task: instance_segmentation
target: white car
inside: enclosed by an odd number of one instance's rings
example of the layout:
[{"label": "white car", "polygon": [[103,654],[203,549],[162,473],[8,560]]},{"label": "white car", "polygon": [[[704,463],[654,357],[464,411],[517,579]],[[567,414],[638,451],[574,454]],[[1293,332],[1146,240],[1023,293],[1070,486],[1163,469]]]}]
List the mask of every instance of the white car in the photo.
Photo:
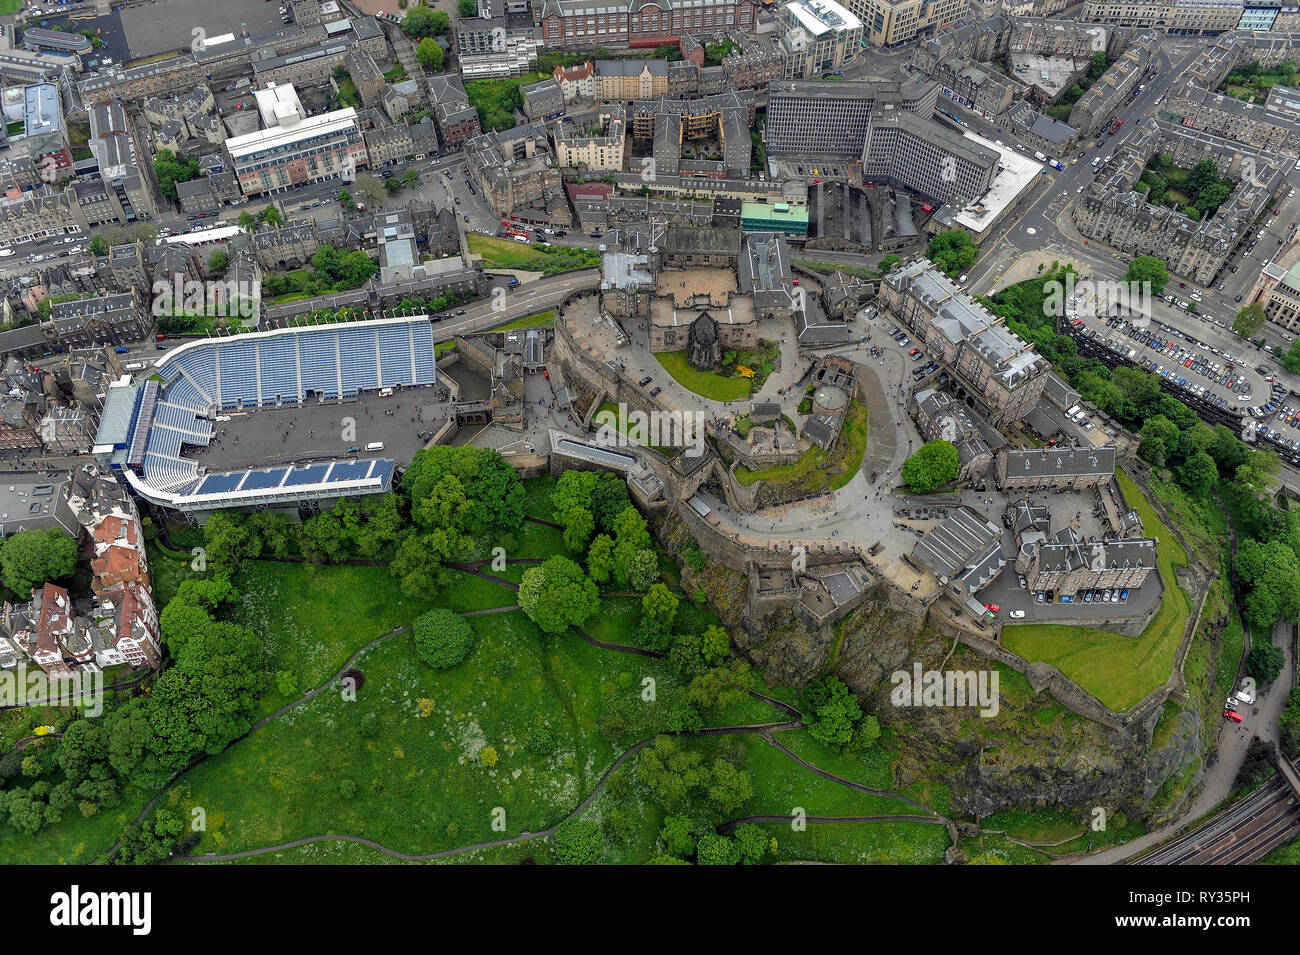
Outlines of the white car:
[{"label": "white car", "polygon": [[1013,619],[1019,619],[1024,618],[1026,614],[1024,610],[1013,610],[1009,612],[1009,617]]},{"label": "white car", "polygon": [[14,253],[12,249],[8,248],[0,249],[0,257],[5,257],[12,256]]}]

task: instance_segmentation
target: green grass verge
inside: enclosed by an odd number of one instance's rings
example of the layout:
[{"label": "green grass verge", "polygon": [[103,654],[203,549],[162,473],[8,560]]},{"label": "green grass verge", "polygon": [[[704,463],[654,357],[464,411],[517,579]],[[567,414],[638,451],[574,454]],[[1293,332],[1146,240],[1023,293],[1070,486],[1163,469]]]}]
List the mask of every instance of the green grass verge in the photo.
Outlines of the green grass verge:
[{"label": "green grass verge", "polygon": [[554,327],[555,314],[554,310],[547,310],[495,327],[493,331],[506,331],[516,329],[539,328],[550,328]]},{"label": "green grass verge", "polygon": [[1189,597],[1177,582],[1173,569],[1188,566],[1187,554],[1135,484],[1124,472],[1116,473],[1126,499],[1138,512],[1146,535],[1158,538],[1157,563],[1164,588],[1161,604],[1154,619],[1137,639],[1106,630],[1060,625],[1020,625],[1003,627],[1002,645],[1030,662],[1041,661],[1056,667],[1114,711],[1125,711],[1169,678],[1180,639],[1193,608]]}]

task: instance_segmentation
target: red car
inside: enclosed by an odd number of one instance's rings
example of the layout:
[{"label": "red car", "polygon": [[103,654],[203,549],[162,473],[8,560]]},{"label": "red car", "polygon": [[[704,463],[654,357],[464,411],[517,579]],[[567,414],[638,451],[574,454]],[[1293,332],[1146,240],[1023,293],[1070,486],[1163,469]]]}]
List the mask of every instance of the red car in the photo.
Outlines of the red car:
[{"label": "red car", "polygon": [[919,353],[919,349],[914,348],[909,351],[909,356],[914,356]]},{"label": "red car", "polygon": [[996,613],[1000,611],[1000,606],[996,604],[985,604],[984,606],[986,610],[990,611],[992,613]]},{"label": "red car", "polygon": [[1223,713],[1223,718],[1240,724],[1243,720],[1242,715],[1232,710],[1225,709]]}]

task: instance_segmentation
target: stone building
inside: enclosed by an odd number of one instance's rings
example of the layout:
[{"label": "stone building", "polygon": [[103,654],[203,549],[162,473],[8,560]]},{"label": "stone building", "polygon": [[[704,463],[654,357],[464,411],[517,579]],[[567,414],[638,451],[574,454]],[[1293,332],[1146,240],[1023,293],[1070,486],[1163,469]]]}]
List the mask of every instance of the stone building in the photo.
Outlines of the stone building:
[{"label": "stone building", "polygon": [[1107,483],[1115,476],[1116,449],[1112,446],[1098,448],[1051,448],[1025,450],[1007,449],[997,453],[995,472],[996,483],[1003,491],[1030,490],[1083,490]]}]

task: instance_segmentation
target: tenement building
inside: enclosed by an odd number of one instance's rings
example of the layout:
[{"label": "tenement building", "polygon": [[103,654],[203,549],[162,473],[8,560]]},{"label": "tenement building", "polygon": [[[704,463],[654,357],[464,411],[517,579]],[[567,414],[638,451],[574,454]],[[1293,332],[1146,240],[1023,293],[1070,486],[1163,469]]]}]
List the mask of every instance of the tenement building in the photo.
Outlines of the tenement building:
[{"label": "tenement building", "polygon": [[1023,418],[1037,404],[1050,373],[1050,364],[970,295],[962,292],[927,259],[921,257],[887,275],[880,284],[877,302],[895,321],[906,327],[917,340],[924,343],[924,351],[954,377],[953,392],[959,400],[974,399],[987,422],[999,428]]}]

